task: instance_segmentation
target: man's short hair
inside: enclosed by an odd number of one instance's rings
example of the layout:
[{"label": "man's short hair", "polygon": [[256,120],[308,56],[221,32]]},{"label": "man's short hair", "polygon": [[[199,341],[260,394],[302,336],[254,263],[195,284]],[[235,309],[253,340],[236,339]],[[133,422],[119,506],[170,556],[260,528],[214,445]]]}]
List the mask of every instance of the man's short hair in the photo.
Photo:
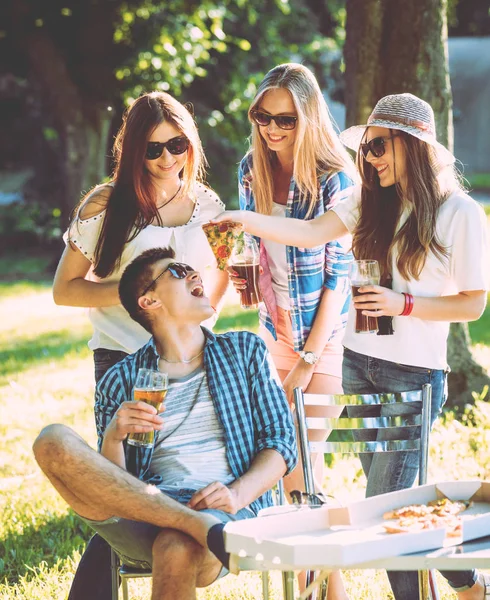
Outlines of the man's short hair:
[{"label": "man's short hair", "polygon": [[143,310],[138,304],[138,300],[141,296],[143,291],[148,287],[148,291],[155,288],[151,284],[154,277],[152,268],[154,264],[161,260],[171,258],[175,258],[175,254],[172,248],[154,248],[144,252],[131,262],[126,268],[120,280],[118,289],[120,299],[122,304],[133,320],[140,324],[148,331],[152,334],[151,321],[147,311]]}]

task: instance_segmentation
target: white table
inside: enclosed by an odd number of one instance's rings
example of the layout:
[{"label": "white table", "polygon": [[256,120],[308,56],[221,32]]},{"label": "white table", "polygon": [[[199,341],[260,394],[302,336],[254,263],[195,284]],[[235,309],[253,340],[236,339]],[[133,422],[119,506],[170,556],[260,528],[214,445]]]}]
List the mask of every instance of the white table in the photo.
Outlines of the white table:
[{"label": "white table", "polygon": [[[490,569],[490,536],[466,542],[460,545],[393,557],[347,566],[312,564],[308,566],[312,570],[334,570],[338,569],[347,570],[378,569],[412,571],[421,571],[433,569],[442,570],[464,570],[476,568],[485,569]],[[290,572],[297,568],[290,565],[273,563],[250,557],[240,557],[232,554],[231,564],[240,570],[272,571],[277,570],[285,572]],[[285,582],[284,591],[285,600],[294,600],[294,594],[293,589],[294,579],[290,578],[289,582]],[[421,589],[421,595],[426,593]],[[261,548],[257,547],[258,553]]]}]

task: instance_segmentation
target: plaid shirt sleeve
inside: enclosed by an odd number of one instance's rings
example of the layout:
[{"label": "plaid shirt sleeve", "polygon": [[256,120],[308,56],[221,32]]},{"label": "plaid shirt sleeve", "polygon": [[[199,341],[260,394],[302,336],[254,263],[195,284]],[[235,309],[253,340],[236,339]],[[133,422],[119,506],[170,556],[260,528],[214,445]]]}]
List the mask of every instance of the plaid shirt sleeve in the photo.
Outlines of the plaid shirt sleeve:
[{"label": "plaid shirt sleeve", "polygon": [[[350,291],[348,276],[349,265],[353,259],[351,248],[351,240],[350,236],[346,236],[338,240],[333,240],[325,245],[325,272],[324,287],[331,290],[339,290],[345,293]],[[338,172],[331,176],[327,180],[323,191],[323,195],[325,212],[331,209],[338,203],[348,197],[354,191],[354,183],[344,172]]]},{"label": "plaid shirt sleeve", "polygon": [[106,429],[120,406],[123,402],[131,398],[130,393],[131,387],[128,381],[128,372],[119,364],[117,364],[109,369],[96,386],[95,399],[95,416],[98,440],[98,451],[101,452],[102,443]]},{"label": "plaid shirt sleeve", "polygon": [[240,210],[253,210],[251,203],[251,183],[250,168],[249,157],[247,154],[239,164],[238,173],[238,182],[239,204]]},{"label": "plaid shirt sleeve", "polygon": [[249,371],[252,382],[252,403],[256,437],[255,448],[257,453],[265,449],[273,449],[282,455],[286,463],[288,473],[296,466],[297,460],[296,434],[289,406],[283,389],[280,383],[270,355],[263,341],[258,336],[253,336],[254,343],[249,343],[250,353]]}]

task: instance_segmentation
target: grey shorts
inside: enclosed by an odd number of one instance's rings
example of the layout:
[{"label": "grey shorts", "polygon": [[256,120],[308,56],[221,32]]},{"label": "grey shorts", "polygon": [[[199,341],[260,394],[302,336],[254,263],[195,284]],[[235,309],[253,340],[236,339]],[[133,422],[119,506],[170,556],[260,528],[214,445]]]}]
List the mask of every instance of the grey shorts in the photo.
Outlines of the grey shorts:
[{"label": "grey shorts", "polygon": [[[103,521],[95,521],[79,516],[85,522],[104,539],[108,542],[124,564],[133,567],[140,569],[150,570],[152,565],[152,546],[161,528],[155,525],[143,522],[134,521],[118,517],[112,517]],[[215,509],[205,509],[201,511],[212,515],[224,523],[256,517],[252,510],[248,508],[243,508],[234,515]],[[196,490],[181,490],[177,493],[165,493],[177,501],[185,505]],[[216,579],[218,579],[226,575],[228,571],[224,566]]]}]

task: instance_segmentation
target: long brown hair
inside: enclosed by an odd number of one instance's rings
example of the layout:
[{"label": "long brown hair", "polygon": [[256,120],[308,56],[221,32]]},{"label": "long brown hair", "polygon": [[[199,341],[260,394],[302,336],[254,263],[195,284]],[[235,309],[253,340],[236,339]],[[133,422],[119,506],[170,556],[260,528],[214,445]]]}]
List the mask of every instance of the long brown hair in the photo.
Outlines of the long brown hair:
[{"label": "long brown hair", "polygon": [[[152,92],[140,96],[127,110],[123,118],[123,123],[116,136],[113,148],[115,165],[111,181],[113,190],[108,200],[101,230],[94,254],[94,273],[101,278],[107,277],[118,267],[125,244],[133,239],[155,219],[159,225],[163,225],[157,209],[157,200],[155,190],[145,166],[145,158],[147,142],[153,131],[163,122],[169,122],[187,137],[190,143],[186,162],[180,174],[182,185],[181,197],[192,193],[196,182],[204,180],[206,162],[195,122],[187,108],[166,92]],[[82,199],[81,204],[91,195],[102,186],[98,186]],[[78,207],[74,213],[74,220],[78,214]]]},{"label": "long brown hair", "polygon": [[[399,183],[387,188],[381,188],[376,170],[363,156],[360,150],[357,155],[357,163],[362,179],[361,199],[359,220],[353,235],[353,251],[356,259],[375,259],[379,261],[382,277],[386,277],[390,273],[393,253],[396,246],[397,268],[404,279],[418,279],[430,251],[441,261],[447,260],[448,252],[437,238],[436,231],[437,215],[440,207],[451,192],[461,187],[454,166],[441,167],[434,147],[413,136],[401,131],[396,131],[405,149],[406,189],[402,190]],[[410,216],[397,232],[397,226],[403,210],[407,206],[411,208]],[[393,156],[395,147],[392,140]]]},{"label": "long brown hair", "polygon": [[353,162],[334,129],[328,108],[316,79],[311,71],[303,65],[295,63],[286,63],[275,67],[268,72],[259,86],[248,113],[252,126],[251,147],[250,151],[253,155],[252,180],[256,211],[263,214],[271,214],[273,198],[273,167],[276,160],[275,152],[269,150],[265,141],[261,135],[258,126],[251,117],[252,111],[260,107],[260,103],[269,90],[279,88],[289,91],[296,109],[298,118],[296,137],[294,147],[294,170],[293,175],[300,192],[300,200],[308,206],[307,217],[312,213],[318,197],[318,177],[326,173],[346,171],[352,178],[356,177]]}]

